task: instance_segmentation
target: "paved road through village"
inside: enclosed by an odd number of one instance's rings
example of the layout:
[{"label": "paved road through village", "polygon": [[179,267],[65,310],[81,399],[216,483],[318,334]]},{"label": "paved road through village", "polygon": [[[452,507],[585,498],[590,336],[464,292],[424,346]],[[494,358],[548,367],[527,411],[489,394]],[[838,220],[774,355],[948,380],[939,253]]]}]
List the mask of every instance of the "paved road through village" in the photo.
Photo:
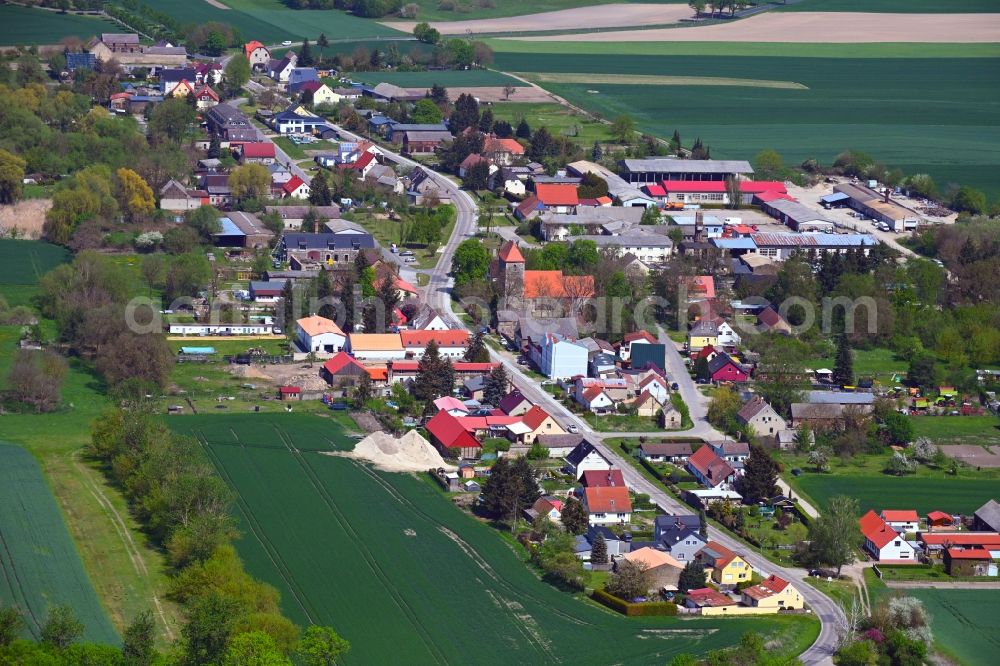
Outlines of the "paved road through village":
[{"label": "paved road through village", "polygon": [[[664,488],[650,481],[624,459],[624,455],[604,442],[605,438],[646,435],[663,436],[663,432],[637,433],[603,433],[594,431],[587,423],[569,411],[533,379],[524,373],[510,354],[491,350],[492,359],[505,365],[516,387],[531,401],[541,405],[565,427],[574,424],[593,442],[601,452],[621,468],[627,484],[638,492],[647,494],[662,510],[674,513],[689,513],[690,509],[668,494]],[[477,206],[472,197],[449,178],[398,154],[383,149],[388,159],[398,164],[410,167],[422,166],[441,190],[449,195],[457,211],[457,219],[452,235],[441,249],[436,267],[429,272],[430,282],[424,289],[425,300],[441,314],[452,328],[468,328],[455,313],[451,296],[452,280],[449,275],[454,251],[463,240],[475,237],[477,230]],[[799,658],[807,666],[832,664],[832,654],[836,650],[840,632],[846,625],[845,614],[838,604],[803,580],[804,570],[782,567],[771,562],[725,532],[710,526],[710,538],[739,553],[762,575],[775,574],[798,583],[797,587],[821,622],[821,631],[815,642]],[[707,422],[707,400],[687,373],[682,356],[661,328],[659,339],[667,344],[667,371],[671,381],[678,384],[680,393],[689,409],[693,427],[685,431],[672,431],[673,435],[687,435],[711,439],[723,439],[722,435]],[[341,136],[354,140],[363,138],[334,126]],[[296,167],[295,173],[308,182],[309,175]],[[288,159],[284,154],[279,150],[279,159]]]}]

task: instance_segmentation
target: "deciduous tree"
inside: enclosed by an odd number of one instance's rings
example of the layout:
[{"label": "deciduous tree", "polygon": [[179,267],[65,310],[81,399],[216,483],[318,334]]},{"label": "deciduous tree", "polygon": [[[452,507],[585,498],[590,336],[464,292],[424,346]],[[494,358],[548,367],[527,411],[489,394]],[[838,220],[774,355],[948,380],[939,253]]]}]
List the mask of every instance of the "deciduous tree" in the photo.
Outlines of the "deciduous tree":
[{"label": "deciduous tree", "polygon": [[577,535],[585,533],[589,525],[589,519],[583,504],[573,496],[569,496],[564,503],[561,513],[561,521],[565,530],[571,534]]},{"label": "deciduous tree", "polygon": [[65,604],[50,606],[45,623],[41,628],[41,641],[58,649],[62,650],[78,640],[82,636],[84,627],[75,614],[71,606]]},{"label": "deciduous tree", "polygon": [[124,666],[151,666],[158,658],[158,654],[155,648],[155,625],[153,615],[150,611],[145,610],[135,617],[124,631],[122,652],[124,659]]},{"label": "deciduous tree", "polygon": [[14,204],[21,198],[23,190],[23,181],[25,172],[26,162],[23,158],[6,150],[0,149],[0,204]]},{"label": "deciduous tree", "polygon": [[827,510],[811,522],[809,527],[810,553],[816,563],[837,567],[838,577],[843,566],[854,561],[856,548],[860,544],[861,536],[858,520],[860,511],[858,500],[847,496],[834,496],[828,503]]},{"label": "deciduous tree", "polygon": [[331,627],[312,625],[305,630],[300,642],[299,655],[306,666],[334,666],[340,657],[349,651],[350,643],[337,634]]},{"label": "deciduous tree", "polygon": [[8,394],[13,401],[31,406],[37,414],[54,410],[60,404],[60,389],[68,371],[66,360],[54,352],[25,349],[17,349],[7,378]]},{"label": "deciduous tree", "polygon": [[647,565],[642,562],[626,560],[620,560],[617,565],[616,571],[611,575],[605,587],[607,592],[621,599],[628,601],[644,596],[648,593],[650,586],[650,576]]},{"label": "deciduous tree", "polygon": [[266,167],[260,164],[245,164],[234,169],[229,175],[229,184],[233,197],[240,202],[252,199],[265,199],[270,193],[271,176]]}]

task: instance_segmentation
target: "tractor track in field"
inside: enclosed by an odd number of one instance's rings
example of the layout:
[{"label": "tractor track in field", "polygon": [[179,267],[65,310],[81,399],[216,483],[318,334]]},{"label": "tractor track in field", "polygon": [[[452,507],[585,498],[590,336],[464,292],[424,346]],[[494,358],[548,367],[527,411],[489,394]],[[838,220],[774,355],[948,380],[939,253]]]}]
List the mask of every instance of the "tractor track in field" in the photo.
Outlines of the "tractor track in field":
[{"label": "tractor track in field", "polygon": [[[42,624],[39,620],[31,606],[30,602],[18,575],[14,559],[2,530],[0,528],[0,545],[3,549],[10,567],[3,567],[5,576],[12,591],[15,591],[20,594],[24,604],[24,609],[30,617],[31,622],[28,626],[29,630],[36,639],[40,637],[40,632]],[[13,582],[10,580],[13,575]]]},{"label": "tractor track in field", "polygon": [[[368,466],[355,461],[356,465],[365,473],[377,482],[399,501],[409,507],[412,511],[433,524],[446,536],[457,544],[497,585],[509,593],[529,599],[545,606],[543,601],[532,595],[516,589],[493,569],[489,562],[479,554],[477,550],[453,531],[443,525],[435,518],[426,512],[396,490],[391,484],[380,477]],[[580,626],[593,626],[588,623],[567,613],[549,609],[552,613]]]},{"label": "tractor track in field", "polygon": [[354,540],[355,545],[375,575],[417,632],[429,652],[438,663],[449,664],[449,660],[436,644],[430,632],[420,620],[418,615],[399,593],[366,544],[334,501],[311,466],[294,446],[285,432],[274,425],[275,433],[293,456],[314,489],[327,506],[334,518],[345,532]]},{"label": "tractor track in field", "polygon": [[[457,545],[470,560],[476,564],[493,582],[497,588],[501,588],[508,593],[516,596],[518,592],[512,589],[507,582],[494,571],[492,567],[474,548],[455,533],[418,507],[402,495],[390,484],[365,465],[357,461],[352,461],[354,465],[380,486],[399,503],[435,527]],[[513,623],[528,644],[536,647],[538,651],[548,657],[550,661],[557,663],[561,661],[557,655],[553,653],[549,644],[536,629],[532,630],[522,615],[518,614],[510,601],[491,591],[490,593],[499,608],[511,616]]]},{"label": "tractor track in field", "polygon": [[227,484],[236,494],[239,511],[243,516],[250,531],[260,544],[269,559],[281,578],[286,584],[296,603],[310,622],[315,623],[315,619],[307,606],[311,606],[308,601],[303,599],[304,593],[299,587],[287,566],[274,545],[266,535],[250,509],[248,503],[244,500],[232,478],[219,456],[212,450],[212,446],[202,432],[195,430],[195,435]]}]

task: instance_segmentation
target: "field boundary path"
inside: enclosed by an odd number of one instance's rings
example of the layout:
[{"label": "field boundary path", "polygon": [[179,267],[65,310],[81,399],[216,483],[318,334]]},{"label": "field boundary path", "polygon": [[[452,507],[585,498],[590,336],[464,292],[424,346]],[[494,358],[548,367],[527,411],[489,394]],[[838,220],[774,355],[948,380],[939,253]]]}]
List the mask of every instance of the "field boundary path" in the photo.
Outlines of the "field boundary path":
[{"label": "field boundary path", "polygon": [[985,581],[981,582],[963,581],[884,581],[889,588],[894,589],[941,589],[964,590],[1000,590],[1000,581]]}]

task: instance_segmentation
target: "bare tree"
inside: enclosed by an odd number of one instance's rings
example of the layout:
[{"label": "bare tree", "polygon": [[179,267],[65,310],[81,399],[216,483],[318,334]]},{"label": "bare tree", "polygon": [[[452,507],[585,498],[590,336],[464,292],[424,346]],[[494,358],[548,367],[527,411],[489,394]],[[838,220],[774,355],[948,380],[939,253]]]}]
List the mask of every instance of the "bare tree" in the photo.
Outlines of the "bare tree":
[{"label": "bare tree", "polygon": [[56,408],[60,401],[60,389],[69,368],[64,358],[50,351],[20,349],[16,353],[8,378],[8,393],[12,401],[29,405],[38,413],[48,412]]}]

